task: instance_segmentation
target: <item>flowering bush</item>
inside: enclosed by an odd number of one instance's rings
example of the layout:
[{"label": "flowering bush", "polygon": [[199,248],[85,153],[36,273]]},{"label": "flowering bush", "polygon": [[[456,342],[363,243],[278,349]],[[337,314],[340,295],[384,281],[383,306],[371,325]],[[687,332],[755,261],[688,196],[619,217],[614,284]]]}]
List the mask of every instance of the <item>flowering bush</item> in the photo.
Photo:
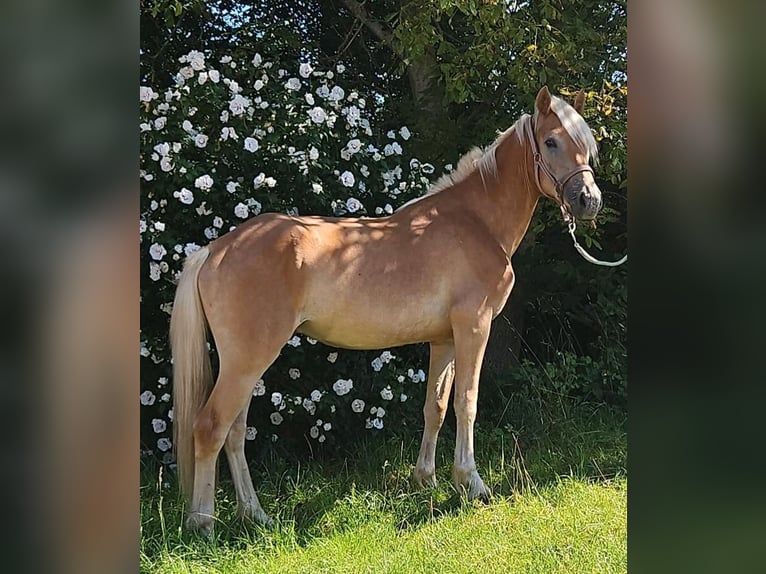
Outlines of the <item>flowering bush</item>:
[{"label": "flowering bush", "polygon": [[[384,98],[365,95],[344,83],[344,66],[321,72],[308,63],[286,66],[257,54],[220,56],[193,50],[180,59],[180,68],[169,88],[140,87],[141,199],[142,330],[141,335],[143,440],[147,452],[158,451],[170,461],[172,428],[171,373],[168,327],[175,287],[185,256],[264,210],[303,214],[371,216],[389,214],[400,204],[424,192],[435,167],[406,155],[404,147],[411,135],[407,127],[378,134],[373,125]],[[420,420],[420,406],[409,399],[425,379],[417,352],[406,350],[354,353],[328,348],[307,337],[295,336],[286,344],[283,353],[254,388],[247,433],[248,440],[309,439],[317,443],[330,443],[338,430],[379,429]]]}]

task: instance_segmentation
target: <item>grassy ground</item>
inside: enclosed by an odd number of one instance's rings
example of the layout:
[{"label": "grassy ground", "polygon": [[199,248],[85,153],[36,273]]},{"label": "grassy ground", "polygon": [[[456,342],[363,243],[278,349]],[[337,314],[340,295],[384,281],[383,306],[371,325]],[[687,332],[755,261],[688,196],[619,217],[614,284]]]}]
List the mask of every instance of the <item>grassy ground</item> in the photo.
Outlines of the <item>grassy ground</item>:
[{"label": "grassy ground", "polygon": [[232,484],[224,478],[217,496],[219,522],[212,542],[189,535],[181,529],[183,508],[172,482],[148,464],[142,474],[142,514],[141,571],[162,573],[211,572],[252,574],[261,572],[442,573],[626,573],[626,443],[624,414],[602,407],[579,407],[533,429],[479,429],[476,437],[478,469],[496,495],[490,505],[462,501],[450,484],[450,462],[454,439],[445,432],[438,454],[440,487],[418,492],[409,481],[420,438],[373,440],[355,446],[347,455],[333,460],[300,462],[272,456],[267,465],[251,464],[263,507],[277,522],[271,531],[236,519]]}]

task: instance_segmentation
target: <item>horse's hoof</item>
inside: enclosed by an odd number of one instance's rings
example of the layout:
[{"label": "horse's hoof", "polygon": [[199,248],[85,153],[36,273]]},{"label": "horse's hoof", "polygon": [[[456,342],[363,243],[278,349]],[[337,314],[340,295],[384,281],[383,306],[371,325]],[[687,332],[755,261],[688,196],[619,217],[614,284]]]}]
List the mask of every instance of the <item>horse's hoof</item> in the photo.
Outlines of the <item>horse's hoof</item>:
[{"label": "horse's hoof", "polygon": [[491,490],[486,486],[476,470],[462,471],[458,469],[453,469],[453,476],[456,488],[462,494],[466,496],[469,501],[477,500],[486,502],[490,500],[492,496]]},{"label": "horse's hoof", "polygon": [[413,482],[420,488],[436,488],[438,484],[434,470],[423,469],[416,466],[413,472]]},{"label": "horse's hoof", "polygon": [[203,536],[209,540],[212,539],[214,523],[212,517],[199,513],[190,513],[187,518],[186,522],[186,526],[188,530]]},{"label": "horse's hoof", "polygon": [[270,529],[274,524],[274,520],[266,514],[260,506],[261,505],[253,506],[249,505],[239,512],[240,516],[246,519],[251,520],[256,523],[264,526]]}]

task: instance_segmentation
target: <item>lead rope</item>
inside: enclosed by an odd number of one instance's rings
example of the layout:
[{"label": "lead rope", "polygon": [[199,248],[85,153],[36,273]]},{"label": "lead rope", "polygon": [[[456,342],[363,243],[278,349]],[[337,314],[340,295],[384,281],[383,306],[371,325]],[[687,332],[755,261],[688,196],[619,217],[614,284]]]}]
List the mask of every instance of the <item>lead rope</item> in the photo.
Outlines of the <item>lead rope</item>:
[{"label": "lead rope", "polygon": [[575,235],[576,225],[574,219],[568,223],[568,229],[573,241],[575,249],[577,250],[584,259],[590,263],[601,266],[614,267],[621,265],[627,261],[627,254],[617,261],[609,262],[599,260],[591,256],[578,242]]}]

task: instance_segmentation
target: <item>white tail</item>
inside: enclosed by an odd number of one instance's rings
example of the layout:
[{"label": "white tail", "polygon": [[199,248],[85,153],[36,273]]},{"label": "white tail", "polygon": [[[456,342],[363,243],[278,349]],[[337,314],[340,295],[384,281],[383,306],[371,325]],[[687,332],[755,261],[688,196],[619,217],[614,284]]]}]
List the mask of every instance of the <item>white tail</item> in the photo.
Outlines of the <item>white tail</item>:
[{"label": "white tail", "polygon": [[187,258],[176,292],[170,325],[170,338],[173,360],[173,377],[174,443],[181,490],[187,497],[191,497],[193,491],[195,458],[193,429],[195,418],[203,406],[213,386],[212,370],[207,347],[206,330],[207,324],[198,289],[198,275],[209,254],[208,248],[202,248]]}]

